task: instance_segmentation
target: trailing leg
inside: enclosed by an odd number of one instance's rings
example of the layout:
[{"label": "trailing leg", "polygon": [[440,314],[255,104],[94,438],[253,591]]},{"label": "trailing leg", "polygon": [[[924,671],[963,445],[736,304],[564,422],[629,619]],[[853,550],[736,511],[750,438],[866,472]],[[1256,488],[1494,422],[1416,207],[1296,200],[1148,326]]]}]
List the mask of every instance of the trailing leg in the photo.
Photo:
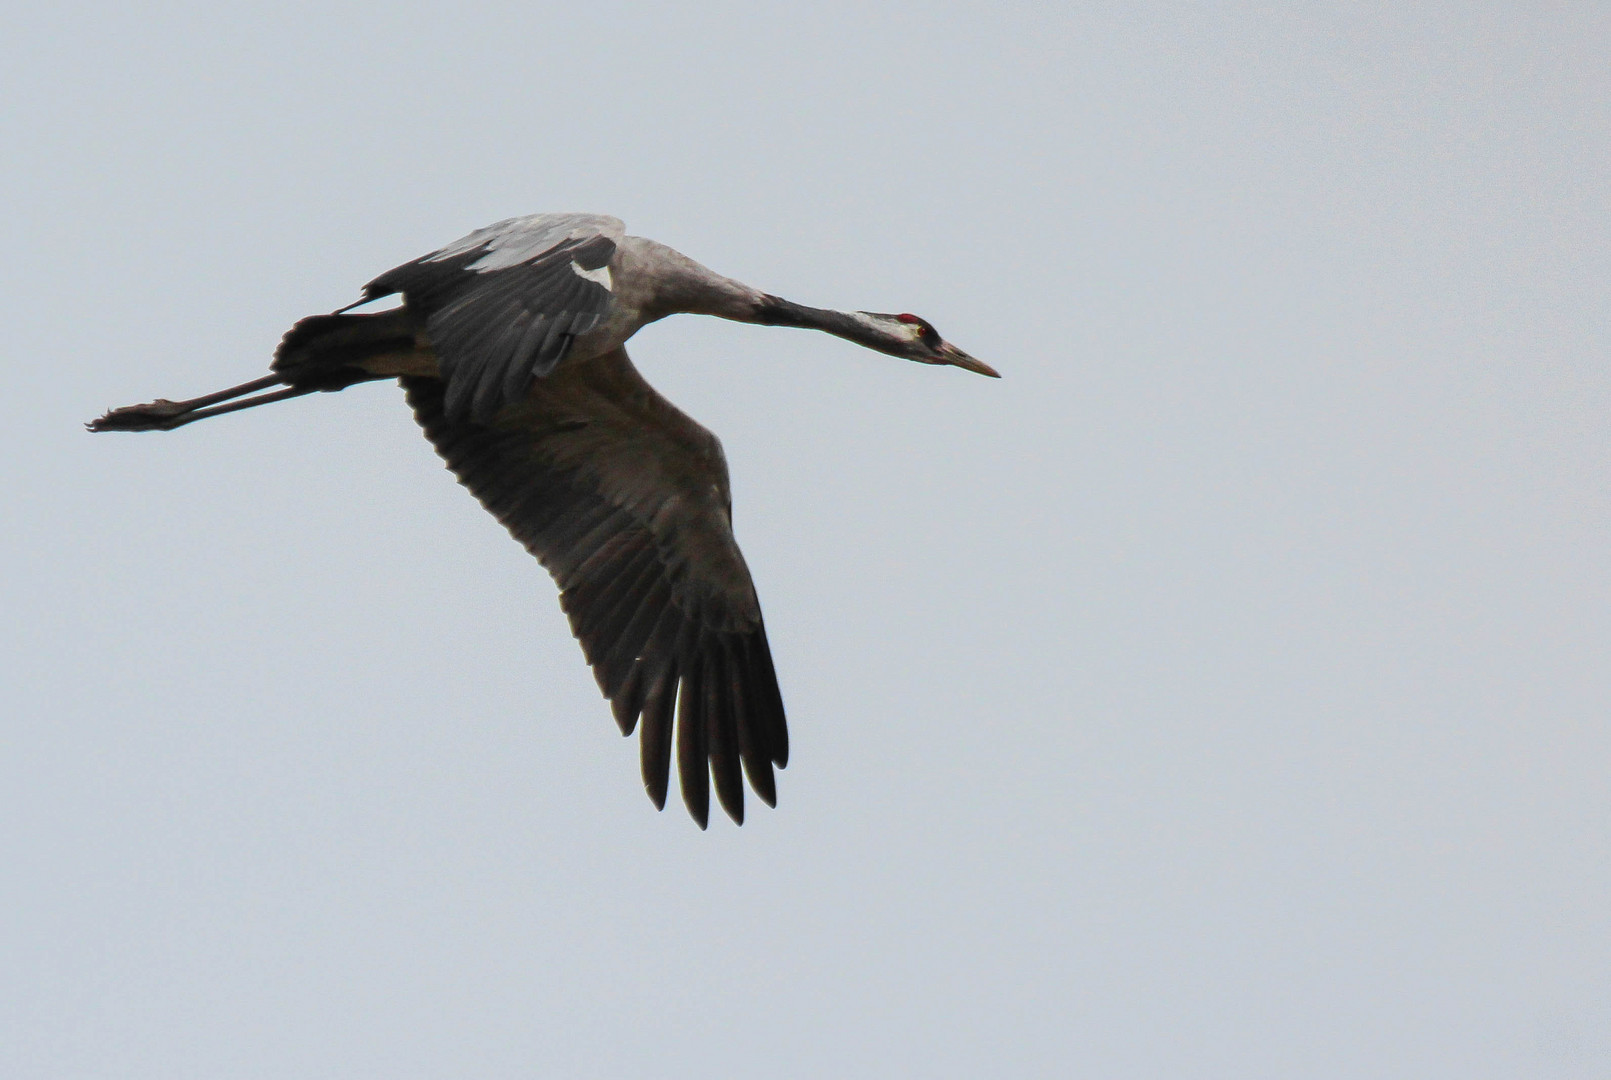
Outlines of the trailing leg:
[{"label": "trailing leg", "polygon": [[273,374],[216,393],[182,401],[161,400],[114,409],[86,425],[91,432],[169,430],[201,419],[320,391],[336,391],[356,383],[404,375],[435,375],[436,359],[412,314],[401,309],[372,315],[335,314],[313,316],[299,321],[283,338],[272,365]]}]

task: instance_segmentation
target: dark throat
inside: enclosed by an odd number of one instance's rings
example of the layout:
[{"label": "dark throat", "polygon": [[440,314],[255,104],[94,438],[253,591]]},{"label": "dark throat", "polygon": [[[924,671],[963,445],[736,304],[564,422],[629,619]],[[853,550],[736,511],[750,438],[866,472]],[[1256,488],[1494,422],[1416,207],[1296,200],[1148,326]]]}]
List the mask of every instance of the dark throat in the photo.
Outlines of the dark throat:
[{"label": "dark throat", "polygon": [[821,330],[875,349],[887,350],[891,342],[848,313],[827,309],[820,309],[794,303],[772,295],[764,295],[754,306],[754,321],[762,325],[781,326]]}]

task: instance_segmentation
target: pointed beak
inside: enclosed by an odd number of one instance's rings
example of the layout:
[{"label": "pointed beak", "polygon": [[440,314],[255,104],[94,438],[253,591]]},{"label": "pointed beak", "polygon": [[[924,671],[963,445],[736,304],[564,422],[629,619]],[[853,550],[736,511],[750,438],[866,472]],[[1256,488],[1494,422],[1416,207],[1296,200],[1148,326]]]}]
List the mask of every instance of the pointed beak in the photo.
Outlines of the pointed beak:
[{"label": "pointed beak", "polygon": [[961,368],[982,375],[994,378],[1001,378],[1000,374],[988,365],[947,342],[943,342],[938,350],[940,362]]}]

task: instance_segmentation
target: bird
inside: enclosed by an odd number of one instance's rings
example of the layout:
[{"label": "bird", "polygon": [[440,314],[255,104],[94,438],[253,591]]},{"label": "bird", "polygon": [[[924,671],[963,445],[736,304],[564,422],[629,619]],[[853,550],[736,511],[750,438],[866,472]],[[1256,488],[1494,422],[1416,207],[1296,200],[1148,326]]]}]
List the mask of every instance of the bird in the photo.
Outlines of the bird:
[{"label": "bird", "polygon": [[[733,534],[728,468],[719,439],[656,392],[636,370],[623,346],[641,327],[673,314],[703,314],[745,323],[820,330],[894,357],[1000,377],[994,369],[943,339],[928,321],[915,315],[821,309],[794,303],[716,273],[663,243],[627,234],[620,218],[592,213],[547,213],[502,220],[373,278],[352,305],[298,320],[282,338],[265,377],[186,401],[161,400],[111,410],[85,426],[96,432],[170,430],[221,414],[369,381],[397,379],[424,434],[455,476],[553,576],[569,624],[624,736],[638,731],[642,780],[656,809],[665,808],[674,746],[682,800],[701,830],[707,827],[712,782],[720,805],[738,825],[744,821],[744,773],[758,798],[776,807],[775,768],[786,767],[789,750],[784,706],[756,591]],[[353,311],[393,296],[401,300],[387,310]]]}]

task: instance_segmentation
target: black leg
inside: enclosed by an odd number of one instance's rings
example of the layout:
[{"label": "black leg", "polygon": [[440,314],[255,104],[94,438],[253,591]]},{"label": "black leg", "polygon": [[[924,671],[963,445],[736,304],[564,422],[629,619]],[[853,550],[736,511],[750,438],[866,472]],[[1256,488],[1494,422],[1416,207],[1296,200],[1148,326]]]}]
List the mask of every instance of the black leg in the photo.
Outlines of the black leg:
[{"label": "black leg", "polygon": [[289,388],[225,405],[218,404],[285,383],[281,376],[271,375],[226,390],[192,399],[174,402],[166,399],[114,409],[86,425],[90,431],[125,431],[168,430],[205,417],[246,408],[312,392],[312,388]]}]

